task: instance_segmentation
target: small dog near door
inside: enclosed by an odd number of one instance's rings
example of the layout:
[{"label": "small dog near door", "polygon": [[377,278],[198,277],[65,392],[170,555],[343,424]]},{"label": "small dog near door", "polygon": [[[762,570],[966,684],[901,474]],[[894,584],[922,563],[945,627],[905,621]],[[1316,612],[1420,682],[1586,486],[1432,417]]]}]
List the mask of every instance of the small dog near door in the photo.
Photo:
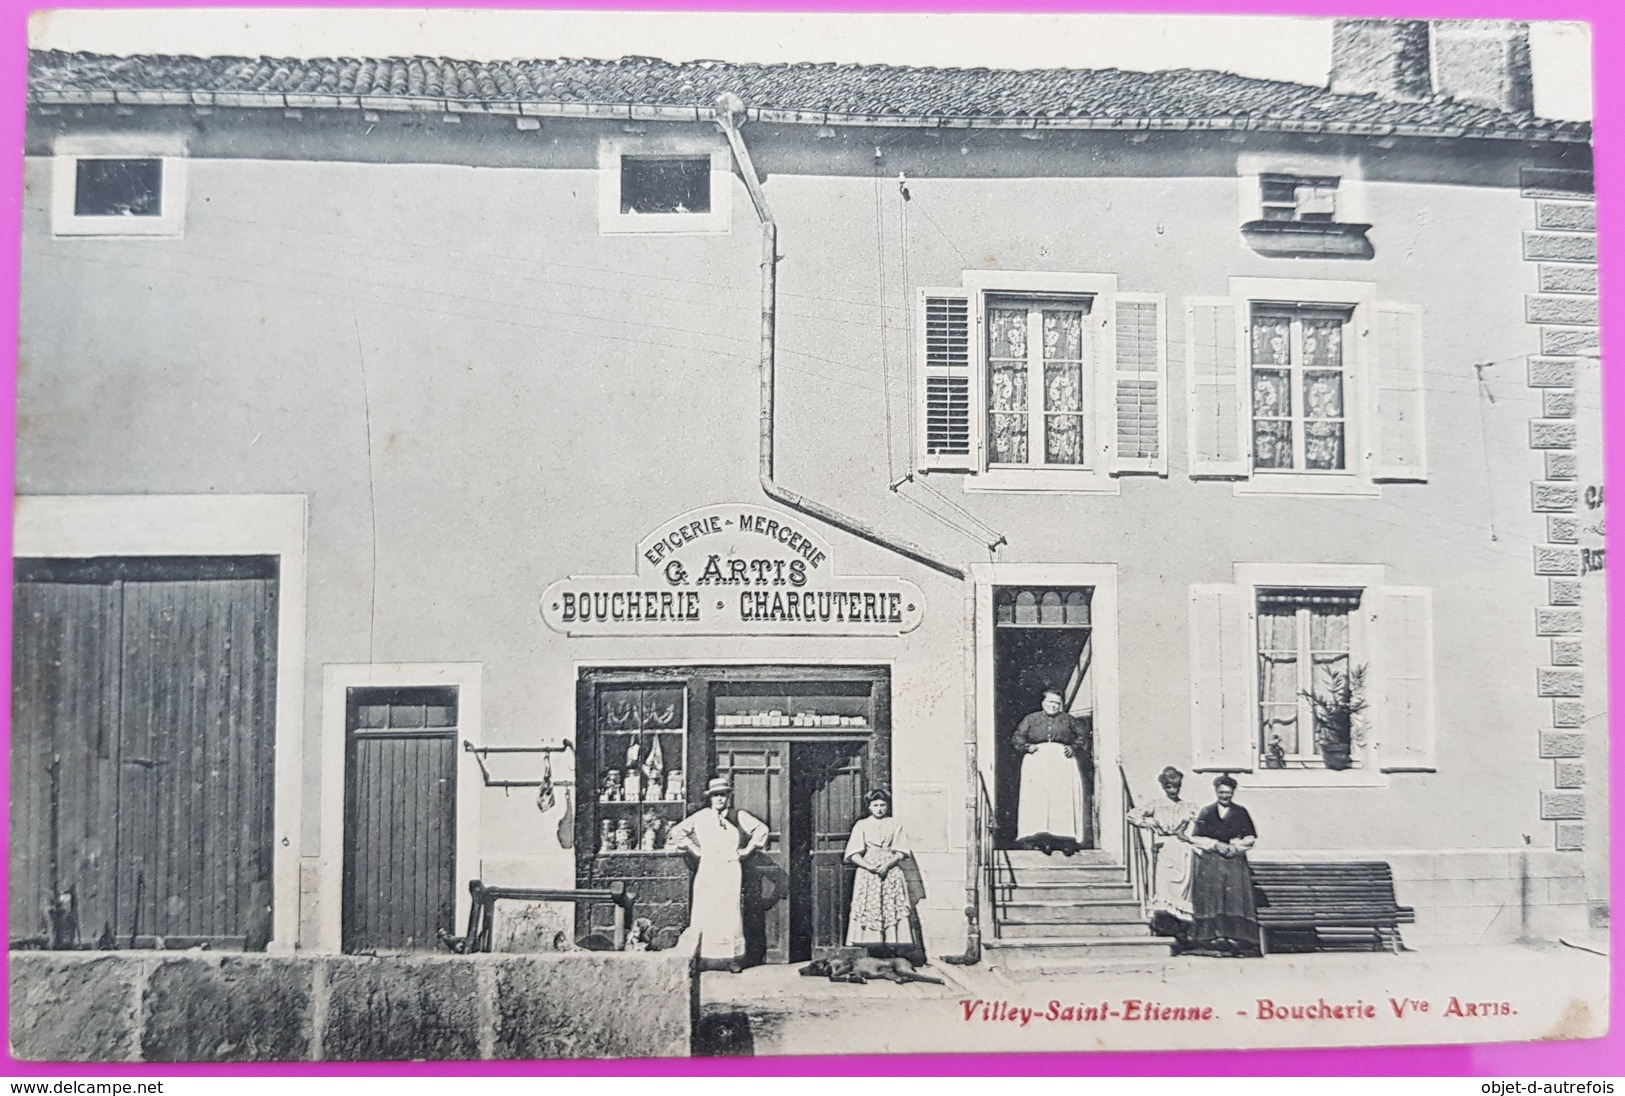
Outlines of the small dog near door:
[{"label": "small dog near door", "polygon": [[898,983],[921,982],[942,985],[946,984],[943,980],[918,973],[908,959],[901,957],[883,959],[866,956],[855,958],[831,958],[815,960],[799,970],[799,975],[812,977],[827,976],[831,981],[863,984],[871,980],[885,980]]}]

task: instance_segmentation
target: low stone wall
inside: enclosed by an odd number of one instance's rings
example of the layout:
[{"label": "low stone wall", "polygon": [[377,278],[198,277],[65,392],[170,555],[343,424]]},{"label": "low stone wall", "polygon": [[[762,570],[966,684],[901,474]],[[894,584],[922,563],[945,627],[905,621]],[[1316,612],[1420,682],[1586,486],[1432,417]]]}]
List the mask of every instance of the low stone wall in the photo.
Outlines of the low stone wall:
[{"label": "low stone wall", "polygon": [[687,948],[645,953],[563,952],[558,954],[371,957],[294,957],[214,953],[112,952],[11,952],[10,957],[10,1037],[13,1056],[23,1060],[134,1062],[351,1061],[688,1056],[698,1003],[698,983]]}]

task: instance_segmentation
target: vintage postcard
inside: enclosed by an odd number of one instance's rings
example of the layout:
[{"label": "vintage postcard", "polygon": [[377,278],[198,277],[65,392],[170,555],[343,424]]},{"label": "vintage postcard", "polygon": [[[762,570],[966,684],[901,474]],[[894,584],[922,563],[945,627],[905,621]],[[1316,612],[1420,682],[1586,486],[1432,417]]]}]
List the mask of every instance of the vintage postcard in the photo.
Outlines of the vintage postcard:
[{"label": "vintage postcard", "polygon": [[1541,22],[1352,18],[169,11],[41,13],[31,24],[21,245],[10,765],[10,1053],[22,1061],[275,1062],[1329,1047],[1599,1038],[1609,1025],[1606,625],[1597,251],[1588,26]]}]

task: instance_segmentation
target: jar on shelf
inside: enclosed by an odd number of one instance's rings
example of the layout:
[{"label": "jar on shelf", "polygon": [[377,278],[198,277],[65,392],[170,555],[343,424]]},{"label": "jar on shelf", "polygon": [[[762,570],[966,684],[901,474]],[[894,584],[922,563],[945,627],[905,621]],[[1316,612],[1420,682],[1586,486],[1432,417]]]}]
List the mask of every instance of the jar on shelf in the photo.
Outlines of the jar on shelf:
[{"label": "jar on shelf", "polygon": [[636,843],[633,835],[631,819],[623,818],[616,822],[613,839],[615,848],[621,851],[632,850],[636,848]]},{"label": "jar on shelf", "polygon": [[638,769],[634,768],[626,771],[623,777],[621,787],[621,797],[624,801],[635,802],[641,798],[641,774]]},{"label": "jar on shelf", "polygon": [[645,821],[640,846],[641,851],[656,851],[664,846],[664,824],[658,816],[651,816]]},{"label": "jar on shelf", "polygon": [[609,802],[619,801],[622,795],[623,788],[620,769],[610,769],[605,772],[602,788],[600,794],[600,801]]},{"label": "jar on shelf", "polygon": [[599,853],[616,851],[615,822],[610,819],[602,819],[600,823],[600,832]]},{"label": "jar on shelf", "polygon": [[664,798],[668,801],[681,802],[684,798],[683,769],[673,769],[666,772],[665,779]]}]

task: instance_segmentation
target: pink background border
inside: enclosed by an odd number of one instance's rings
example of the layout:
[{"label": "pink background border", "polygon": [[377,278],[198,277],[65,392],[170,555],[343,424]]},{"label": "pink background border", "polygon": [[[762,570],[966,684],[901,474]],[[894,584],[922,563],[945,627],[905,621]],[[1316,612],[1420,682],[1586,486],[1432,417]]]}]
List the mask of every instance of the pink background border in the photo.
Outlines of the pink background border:
[{"label": "pink background border", "polygon": [[[562,1076],[989,1075],[1205,1076],[1210,1075],[1370,1075],[1560,1077],[1625,1075],[1625,1028],[1616,1022],[1607,1038],[1589,1041],[1334,1050],[884,1056],[588,1062],[377,1064],[43,1066],[4,1059],[4,1072],[16,1075],[126,1076],[317,1075],[349,1076],[538,1075]],[[1613,289],[1612,273],[1625,266],[1625,67],[1625,8],[1614,0],[1074,0],[1032,0],[1002,4],[994,0],[733,0],[602,3],[598,0],[563,0],[551,5],[495,0],[454,3],[399,0],[392,4],[340,3],[321,6],[530,8],[548,6],[578,10],[725,10],[942,12],[951,11],[1170,13],[1511,18],[1591,22],[1596,72],[1596,157],[1605,343],[1611,352],[1625,330],[1625,309]],[[0,0],[0,147],[20,151],[23,144],[27,17],[31,12],[61,5],[26,0]],[[17,347],[21,155],[6,156],[0,186],[0,347]],[[1625,392],[1605,379],[1606,482],[1625,483],[1625,454],[1611,434],[1625,416]],[[1614,908],[1618,908],[1622,857],[1618,790],[1625,785],[1625,752],[1616,745],[1611,763]],[[0,448],[0,482],[14,482],[15,400],[0,400],[0,429],[9,443]],[[85,7],[266,7],[267,3],[178,3],[173,0],[98,0]],[[1608,572],[1608,602],[1617,607],[1625,595],[1625,555]],[[1625,697],[1625,658],[1617,658],[1610,674],[1611,693]],[[13,350],[0,365],[6,387],[15,392],[16,358]],[[10,586],[6,586],[0,633],[10,650]],[[1625,646],[1625,627],[1617,611],[1611,614],[1611,642]],[[1624,965],[1614,961],[1611,998],[1621,1001]],[[0,661],[0,696],[9,696],[10,658]],[[9,558],[11,527],[0,526]],[[0,756],[0,773],[8,773],[9,751]]]}]

